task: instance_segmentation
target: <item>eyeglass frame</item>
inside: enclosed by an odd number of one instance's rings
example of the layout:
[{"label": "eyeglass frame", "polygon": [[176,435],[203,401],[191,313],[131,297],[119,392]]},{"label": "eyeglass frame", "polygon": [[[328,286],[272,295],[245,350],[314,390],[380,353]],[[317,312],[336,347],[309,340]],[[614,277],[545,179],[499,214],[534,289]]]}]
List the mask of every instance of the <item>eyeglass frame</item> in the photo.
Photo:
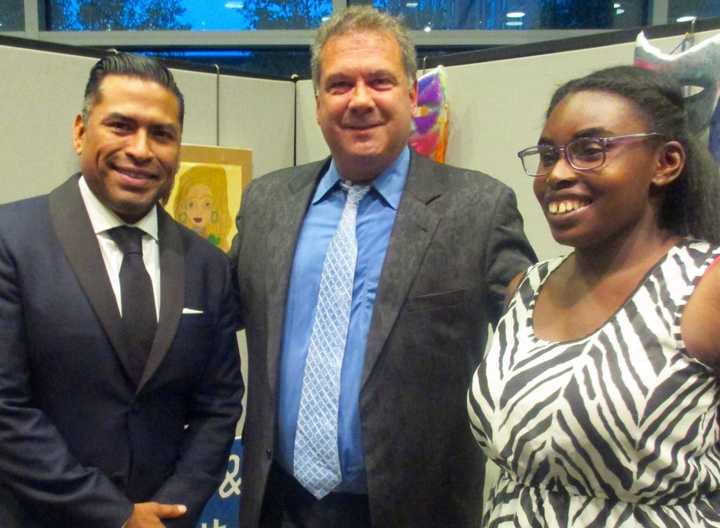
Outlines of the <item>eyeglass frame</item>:
[{"label": "eyeglass frame", "polygon": [[[526,175],[532,178],[543,177],[547,176],[560,159],[562,157],[574,170],[583,171],[595,170],[604,166],[607,160],[607,154],[609,146],[643,140],[655,137],[666,137],[663,133],[651,132],[622,135],[602,137],[586,136],[578,137],[564,145],[559,146],[549,145],[536,145],[522,149],[517,154]],[[568,146],[580,141],[596,141],[602,145],[602,159],[596,166],[590,167],[579,167],[574,164],[568,152]],[[542,173],[530,173],[525,164],[524,155],[529,154],[540,154],[540,148],[548,148],[553,150],[557,154],[557,158],[553,164],[548,167],[546,172]]]}]

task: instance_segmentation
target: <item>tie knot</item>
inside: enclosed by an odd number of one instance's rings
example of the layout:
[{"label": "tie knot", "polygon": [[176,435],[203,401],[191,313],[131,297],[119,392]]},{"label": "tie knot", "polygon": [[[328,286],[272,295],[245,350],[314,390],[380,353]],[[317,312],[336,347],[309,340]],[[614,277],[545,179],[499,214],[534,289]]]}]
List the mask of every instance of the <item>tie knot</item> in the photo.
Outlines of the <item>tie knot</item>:
[{"label": "tie knot", "polygon": [[345,182],[341,182],[341,186],[343,190],[347,192],[347,200],[355,205],[357,205],[367,193],[370,189],[370,185],[352,185]]},{"label": "tie knot", "polygon": [[109,236],[111,237],[118,246],[124,255],[131,254],[138,254],[142,255],[142,243],[141,245],[143,231],[137,228],[126,226],[119,226],[108,231]]}]

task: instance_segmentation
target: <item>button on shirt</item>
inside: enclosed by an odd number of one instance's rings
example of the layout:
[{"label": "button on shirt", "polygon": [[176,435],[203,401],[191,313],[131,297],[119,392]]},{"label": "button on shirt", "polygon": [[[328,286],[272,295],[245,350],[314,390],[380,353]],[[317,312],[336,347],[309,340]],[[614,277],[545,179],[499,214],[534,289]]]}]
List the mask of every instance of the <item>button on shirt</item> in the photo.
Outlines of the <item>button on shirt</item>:
[{"label": "button on shirt", "polygon": [[[127,224],[97,198],[87,185],[86,180],[82,176],[79,180],[80,192],[88,214],[93,230],[96,235],[109,280],[117,303],[120,314],[122,314],[122,307],[119,274],[123,259],[123,253],[108,233],[110,229]],[[158,224],[156,207],[153,207],[143,218],[131,226],[143,230],[142,245],[144,263],[152,282],[157,317],[159,318],[160,296],[160,269],[158,239]]]},{"label": "button on shirt", "polygon": [[[341,374],[338,432],[339,450],[343,481],[334,491],[367,493],[359,411],[359,396],[369,329],[380,276],[393,225],[406,180],[410,157],[407,146],[396,161],[372,182],[372,188],[359,204],[356,229],[358,253],[354,282],[349,327]],[[346,200],[346,194],[340,186],[340,174],[332,161],[329,168],[321,178],[305,217],[298,239],[292,268],[287,300],[282,348],[279,367],[278,411],[278,461],[288,473],[292,474],[294,444],[305,364],[318,296],[321,273],[329,244],[337,228]]]}]

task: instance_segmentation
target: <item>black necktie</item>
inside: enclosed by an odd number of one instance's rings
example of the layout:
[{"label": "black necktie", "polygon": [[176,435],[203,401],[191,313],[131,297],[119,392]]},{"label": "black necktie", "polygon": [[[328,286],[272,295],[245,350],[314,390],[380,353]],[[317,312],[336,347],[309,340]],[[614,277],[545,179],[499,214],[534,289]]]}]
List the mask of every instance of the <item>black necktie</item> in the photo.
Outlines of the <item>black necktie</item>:
[{"label": "black necktie", "polygon": [[157,325],[154,297],[151,279],[144,265],[142,254],[142,231],[136,228],[122,226],[109,230],[109,234],[116,243],[124,255],[119,275],[120,281],[123,329],[131,348],[129,359],[131,374],[135,382],[139,383],[152,345]]}]

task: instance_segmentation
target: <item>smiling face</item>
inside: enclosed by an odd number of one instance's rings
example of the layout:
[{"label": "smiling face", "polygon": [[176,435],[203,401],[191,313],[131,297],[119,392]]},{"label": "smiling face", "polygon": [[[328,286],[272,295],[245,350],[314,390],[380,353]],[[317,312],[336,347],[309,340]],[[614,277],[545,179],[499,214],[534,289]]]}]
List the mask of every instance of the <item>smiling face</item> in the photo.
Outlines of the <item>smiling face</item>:
[{"label": "smiling face", "polygon": [[[609,240],[636,235],[644,236],[658,230],[658,212],[662,199],[660,188],[671,182],[682,168],[682,159],[675,156],[675,142],[648,140],[608,146],[605,164],[597,169],[579,171],[571,167],[562,155],[547,176],[534,178],[534,191],[549,224],[554,238],[560,243],[580,248],[597,247]],[[560,146],[580,137],[603,137],[650,132],[648,121],[630,100],[612,93],[595,91],[581,91],[567,96],[554,108],[545,125],[539,143]]]},{"label": "smiling face", "polygon": [[390,35],[374,31],[359,31],[332,37],[326,42],[321,54],[320,74],[316,99],[317,107],[317,120],[342,177],[355,181],[367,181],[376,177],[396,159],[406,144],[411,131],[412,114],[415,104],[415,84],[411,85],[404,69],[399,45]]},{"label": "smiling face", "polygon": [[194,184],[187,192],[186,196],[181,205],[181,211],[187,215],[185,224],[189,227],[204,237],[210,223],[214,204],[211,190],[207,185],[201,184]]},{"label": "smiling face", "polygon": [[181,131],[178,100],[170,91],[158,83],[128,76],[109,75],[102,80],[97,99],[91,109],[86,123],[78,114],[74,127],[74,147],[80,158],[81,169],[89,187],[99,200],[126,222],[133,223],[141,219],[170,189],[178,166]]}]

